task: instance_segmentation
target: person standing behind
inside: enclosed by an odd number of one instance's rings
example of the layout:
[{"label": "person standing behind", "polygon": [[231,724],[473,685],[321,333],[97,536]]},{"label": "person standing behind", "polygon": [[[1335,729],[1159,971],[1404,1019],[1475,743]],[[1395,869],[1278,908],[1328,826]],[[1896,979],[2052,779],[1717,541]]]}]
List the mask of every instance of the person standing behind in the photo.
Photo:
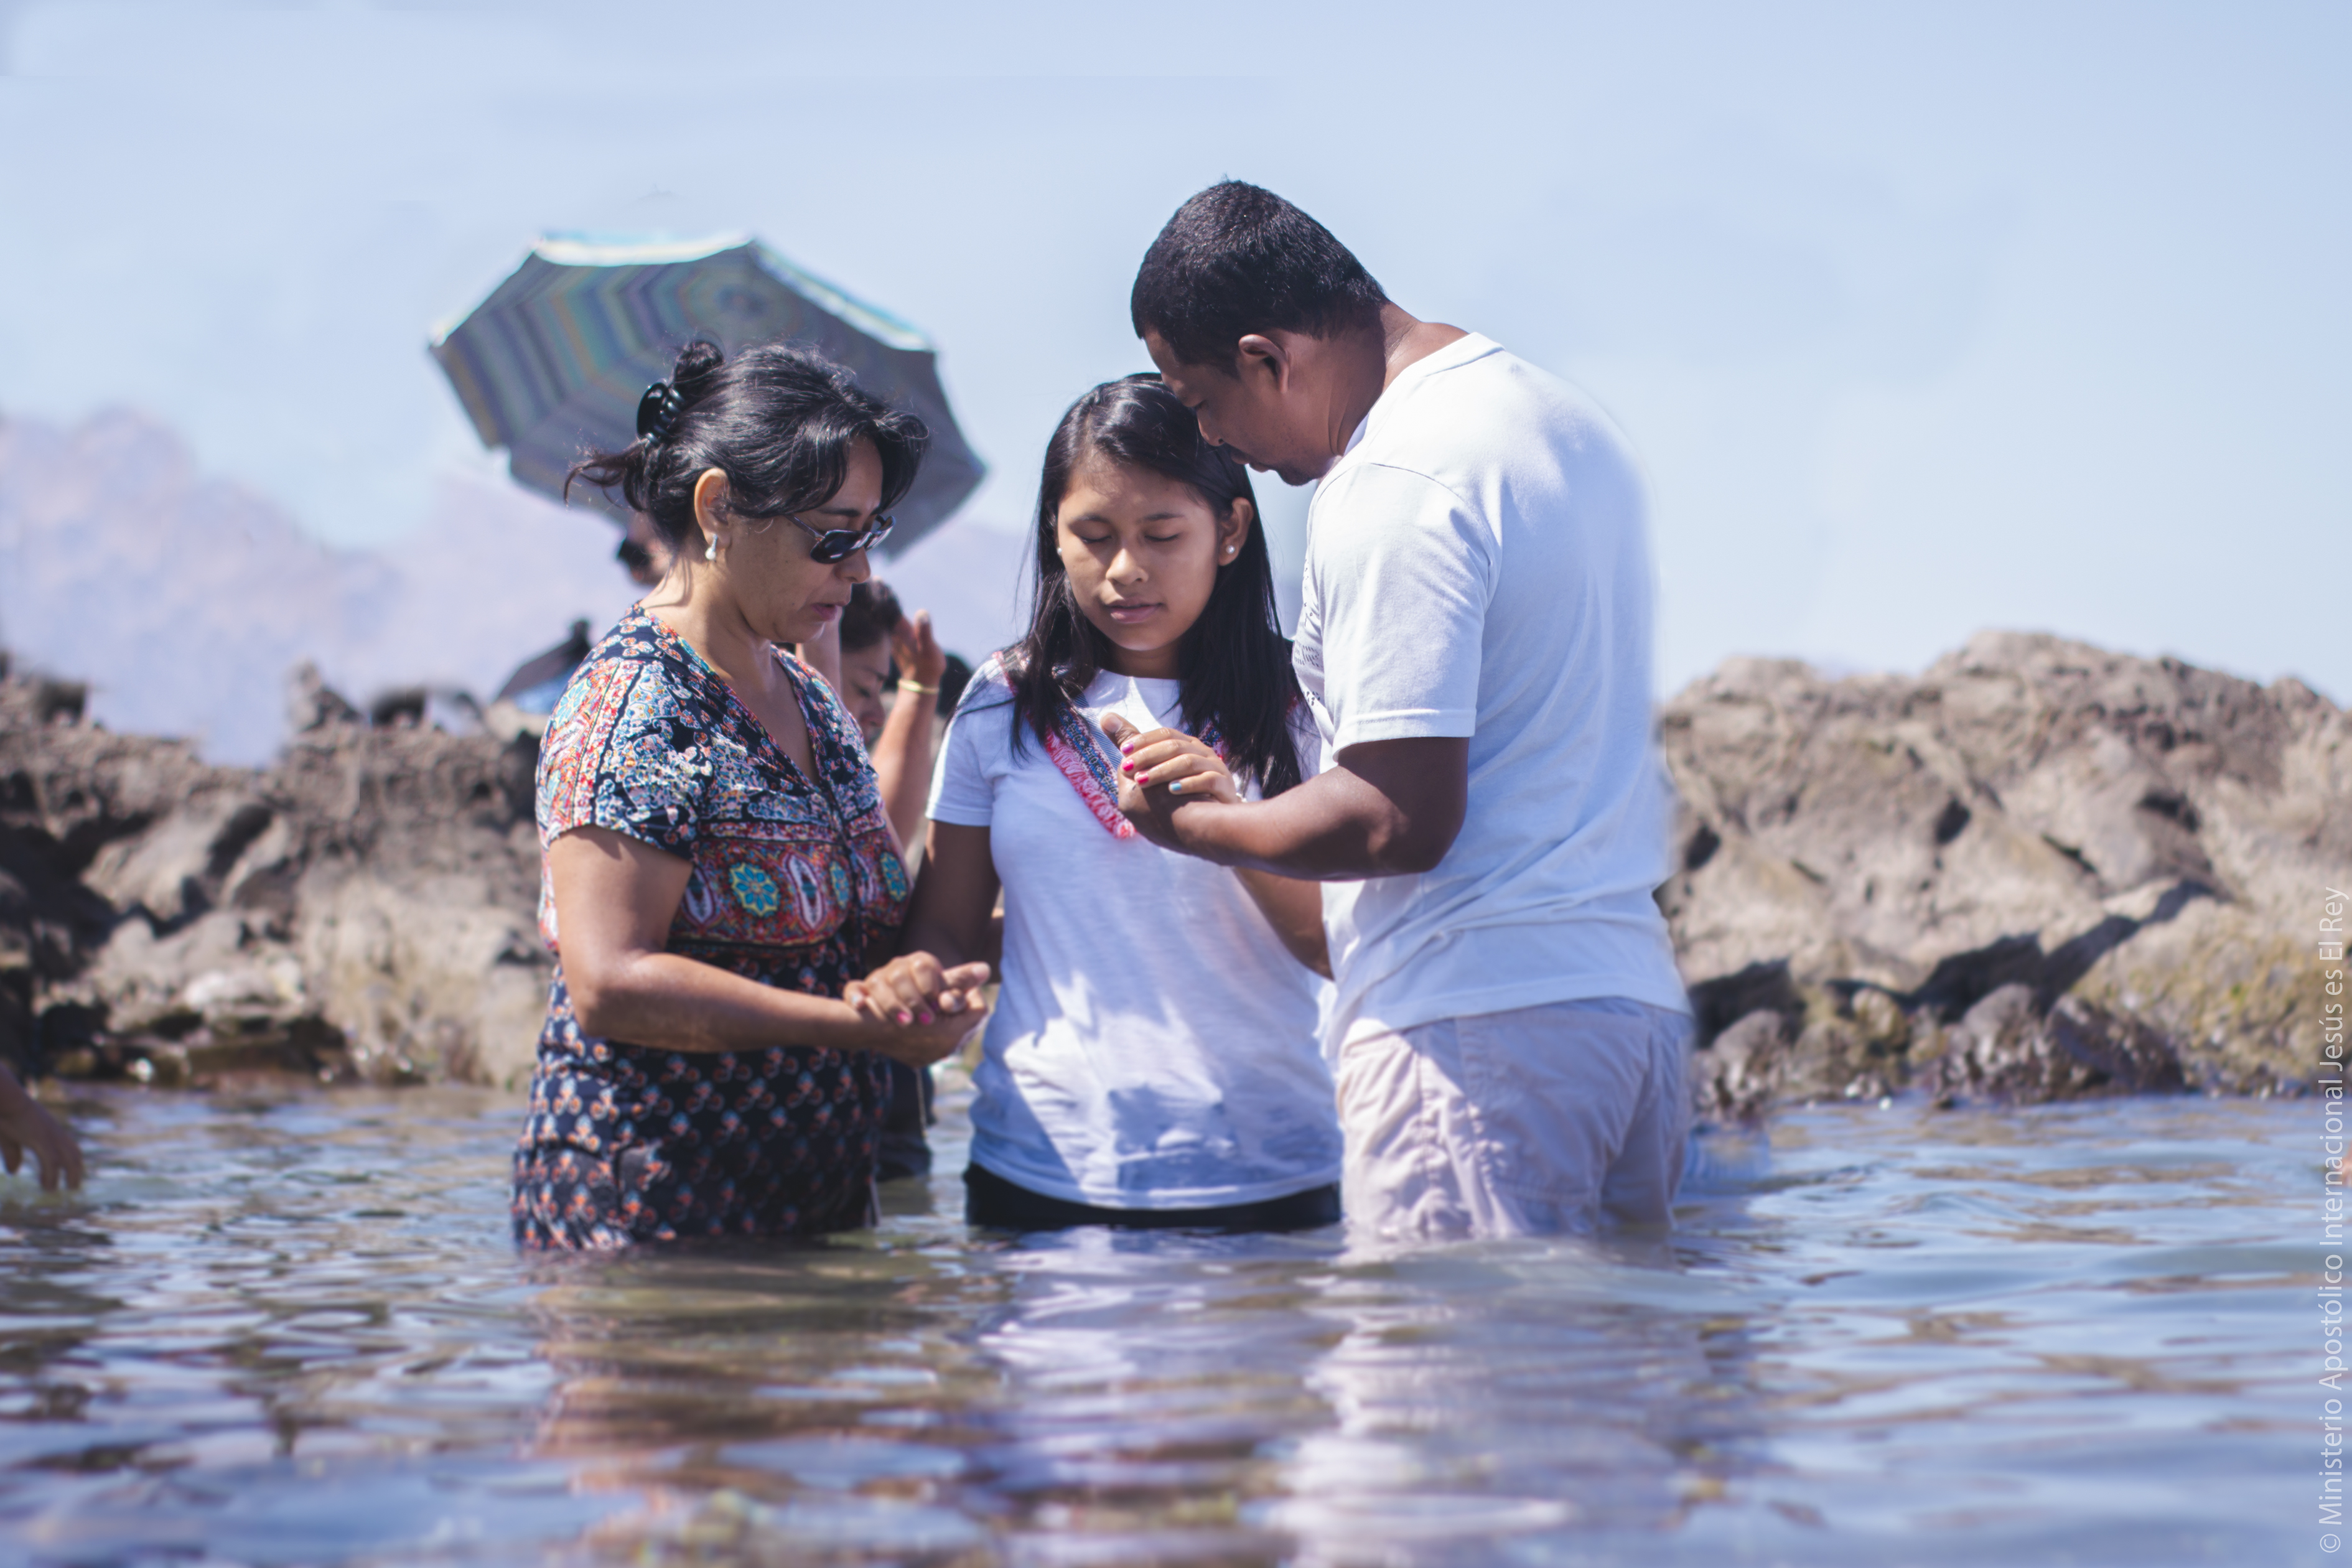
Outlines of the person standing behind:
[{"label": "person standing behind", "polygon": [[[1297,789],[1260,804],[1192,803],[1159,788],[1122,790],[1121,805],[1154,841],[1213,861],[1322,879],[1338,994],[1332,1024],[1350,1223],[1403,1239],[1528,1234],[1669,1223],[1687,1130],[1688,1003],[1652,890],[1667,877],[1668,799],[1651,717],[1651,577],[1643,489],[1633,458],[1610,421],[1577,391],[1479,336],[1405,313],[1329,231],[1270,191],[1226,181],[1184,203],[1149,249],[1131,290],[1131,324],[1206,437],[1293,484],[1317,479],[1295,664],[1324,738],[1323,773]],[[1133,762],[1153,763],[1169,750],[1122,731]]]},{"label": "person standing behind", "polygon": [[[841,692],[866,743],[886,806],[903,850],[920,844],[937,734],[938,702],[949,657],[938,642],[928,610],[907,615],[887,584],[872,580],[857,584],[839,624]],[[884,700],[896,668],[896,700]]]},{"label": "person standing behind", "polygon": [[[878,788],[902,854],[920,841],[935,745],[937,703],[947,662],[925,610],[908,617],[886,583],[871,579],[856,584],[838,626],[841,694],[867,747]],[[885,1182],[928,1173],[932,1163],[926,1131],[932,1118],[933,1086],[929,1069],[887,1060],[890,1098],[880,1132],[879,1178]],[[894,664],[898,672],[896,701],[884,700]]]}]

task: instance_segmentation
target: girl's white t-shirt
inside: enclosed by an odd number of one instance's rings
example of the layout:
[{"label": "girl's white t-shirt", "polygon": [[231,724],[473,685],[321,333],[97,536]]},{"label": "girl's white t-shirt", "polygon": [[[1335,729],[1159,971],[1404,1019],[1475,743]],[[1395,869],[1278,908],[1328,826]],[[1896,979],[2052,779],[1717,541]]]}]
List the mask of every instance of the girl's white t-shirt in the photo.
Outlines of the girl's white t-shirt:
[{"label": "girl's white t-shirt", "polygon": [[[992,860],[1003,886],[1005,924],[999,1003],[987,1026],[971,1116],[973,1162],[1024,1188],[1066,1201],[1124,1209],[1204,1207],[1261,1202],[1338,1181],[1342,1159],[1332,1081],[1318,1041],[1324,983],[1292,958],[1234,872],[1108,830],[1028,728],[1015,753],[1009,689],[997,660],[978,671],[950,728],[933,781],[929,815],[940,823],[989,827]],[[1178,682],[1103,674],[1086,691],[1081,711],[1092,721],[1115,709],[1142,730],[1181,726]],[[1299,752],[1309,772],[1316,753],[1310,718]],[[1099,740],[1100,756],[1116,765],[1116,750]]]}]

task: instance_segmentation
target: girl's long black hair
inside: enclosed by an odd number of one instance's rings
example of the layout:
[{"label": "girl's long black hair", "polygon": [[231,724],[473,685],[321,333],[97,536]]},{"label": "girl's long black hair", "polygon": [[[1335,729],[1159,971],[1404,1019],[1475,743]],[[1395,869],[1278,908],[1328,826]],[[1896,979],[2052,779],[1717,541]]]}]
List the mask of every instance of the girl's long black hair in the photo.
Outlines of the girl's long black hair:
[{"label": "girl's long black hair", "polygon": [[1190,486],[1222,517],[1239,500],[1250,501],[1254,519],[1235,558],[1219,568],[1211,598],[1181,647],[1181,709],[1184,730],[1196,735],[1213,721],[1226,744],[1228,763],[1238,779],[1256,781],[1264,795],[1270,797],[1300,783],[1301,768],[1291,736],[1288,715],[1301,694],[1276,611],[1270,561],[1247,470],[1229,451],[1202,440],[1194,416],[1155,374],[1137,374],[1098,385],[1069,407],[1047,447],[1038,498],[1031,627],[1003,658],[1013,708],[1013,744],[1020,750],[1032,731],[1041,742],[1077,701],[1108,661],[1110,647],[1080,609],[1061,557],[1056,520],[1075,468],[1090,454],[1144,468]]}]

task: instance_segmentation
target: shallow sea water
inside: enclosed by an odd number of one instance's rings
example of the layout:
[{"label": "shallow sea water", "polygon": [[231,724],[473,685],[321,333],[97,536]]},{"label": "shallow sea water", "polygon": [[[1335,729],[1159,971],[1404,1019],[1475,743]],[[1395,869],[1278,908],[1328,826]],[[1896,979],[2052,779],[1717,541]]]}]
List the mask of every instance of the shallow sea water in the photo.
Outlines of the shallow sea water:
[{"label": "shallow sea water", "polygon": [[1274,1239],[1080,1233],[1019,1243],[971,1237],[961,1224],[961,1096],[944,1095],[939,1178],[891,1187],[878,1230],[823,1244],[535,1262],[511,1250],[504,1206],[516,1100],[465,1090],[150,1092],[88,1093],[72,1106],[100,1176],[79,1201],[0,1177],[0,1562],[35,1563],[1748,1564],[2324,1563],[2319,1494],[2318,1123],[2311,1105],[2146,1100],[2001,1114],[1854,1106],[1784,1114],[1763,1139],[1710,1138],[1672,1242],[1480,1244],[1384,1258],[1349,1254],[1337,1232]]}]

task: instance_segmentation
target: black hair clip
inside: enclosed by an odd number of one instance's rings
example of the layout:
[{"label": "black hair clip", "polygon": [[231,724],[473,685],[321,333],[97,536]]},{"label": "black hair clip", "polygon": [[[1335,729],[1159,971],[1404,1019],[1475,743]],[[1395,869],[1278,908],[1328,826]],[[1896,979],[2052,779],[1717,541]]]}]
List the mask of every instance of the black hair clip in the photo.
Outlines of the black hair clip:
[{"label": "black hair clip", "polygon": [[657,381],[647,387],[640,401],[636,414],[635,426],[638,437],[657,442],[667,438],[677,417],[682,406],[682,399],[674,386],[667,381]]}]

